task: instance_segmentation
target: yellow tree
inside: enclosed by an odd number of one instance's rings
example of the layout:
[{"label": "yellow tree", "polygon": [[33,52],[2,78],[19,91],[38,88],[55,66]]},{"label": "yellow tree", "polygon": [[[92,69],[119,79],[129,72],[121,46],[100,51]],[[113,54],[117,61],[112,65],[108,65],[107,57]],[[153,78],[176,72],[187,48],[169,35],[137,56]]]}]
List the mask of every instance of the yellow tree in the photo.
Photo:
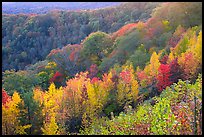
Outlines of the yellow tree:
[{"label": "yellow tree", "polygon": [[48,123],[44,123],[44,127],[42,129],[43,134],[46,135],[54,135],[59,134],[58,129],[59,131],[58,125],[57,125],[55,116],[51,116],[50,118],[50,122]]},{"label": "yellow tree", "polygon": [[87,90],[87,98],[88,96],[86,103],[86,111],[83,116],[83,125],[86,126],[90,124],[95,118],[97,118],[102,111],[104,107],[108,101],[109,94],[110,92],[114,87],[114,83],[112,80],[112,72],[107,73],[109,74],[104,74],[101,81],[99,79],[95,77],[90,81],[88,82],[86,86]]},{"label": "yellow tree", "polygon": [[57,118],[61,116],[60,109],[60,108],[62,101],[63,92],[62,88],[56,89],[54,83],[52,83],[49,88],[49,90],[44,93],[39,89],[35,89],[34,92],[34,99],[39,102],[39,104],[43,106],[42,111],[43,115],[45,118],[43,122],[43,126],[41,129],[44,135],[48,135],[63,134],[63,129],[59,127],[57,123],[58,121],[58,119]]},{"label": "yellow tree", "polygon": [[195,37],[195,35],[192,35],[192,39],[191,37],[189,43],[191,43],[191,44],[186,51],[186,52],[181,54],[178,58],[178,62],[182,69],[184,73],[183,74],[183,78],[186,79],[191,79],[196,78],[196,77],[201,69],[202,65],[202,41],[201,36],[202,38],[202,32],[200,32],[198,37]]},{"label": "yellow tree", "polygon": [[202,66],[202,31],[200,31],[198,36],[197,39],[196,43],[195,44],[191,50],[195,56],[196,60],[198,60],[199,65]]},{"label": "yellow tree", "polygon": [[138,95],[139,90],[138,89],[138,83],[134,74],[134,70],[132,65],[128,65],[130,66],[123,66],[123,69],[121,73],[120,74],[120,75],[117,87],[117,100],[120,106],[126,105],[127,104],[136,103]]},{"label": "yellow tree", "polygon": [[172,51],[171,53],[170,51],[167,62],[168,64],[175,59]]},{"label": "yellow tree", "polygon": [[182,53],[184,53],[190,48],[195,46],[197,39],[196,41],[197,36],[196,38],[196,32],[198,28],[196,25],[195,27],[191,28],[190,28],[184,33],[182,38],[179,41],[175,47],[176,48],[172,48],[172,51],[175,57],[177,57],[181,56]]},{"label": "yellow tree", "polygon": [[161,55],[163,51],[160,51],[159,55],[157,55],[157,54],[154,50],[150,59],[150,63],[146,65],[143,71],[137,71],[137,78],[139,79],[139,83],[142,88],[143,86],[143,88],[148,86],[149,85],[150,85],[155,82],[155,80],[158,74],[158,69],[160,65],[159,56]]},{"label": "yellow tree", "polygon": [[43,105],[45,92],[41,91],[41,89],[36,87],[33,92],[33,99],[39,103],[41,105]]},{"label": "yellow tree", "polygon": [[30,125],[23,125],[25,126],[20,125],[19,117],[20,115],[20,109],[18,107],[20,103],[24,104],[23,103],[22,99],[21,99],[19,94],[15,91],[11,99],[4,104],[2,104],[2,134],[7,135],[11,135],[26,134],[25,129],[29,128],[32,126]]},{"label": "yellow tree", "polygon": [[150,71],[151,69],[150,74],[152,77],[156,77],[158,74],[158,69],[160,65],[159,58],[159,54],[158,56],[156,52],[153,52],[153,53],[150,59]]}]

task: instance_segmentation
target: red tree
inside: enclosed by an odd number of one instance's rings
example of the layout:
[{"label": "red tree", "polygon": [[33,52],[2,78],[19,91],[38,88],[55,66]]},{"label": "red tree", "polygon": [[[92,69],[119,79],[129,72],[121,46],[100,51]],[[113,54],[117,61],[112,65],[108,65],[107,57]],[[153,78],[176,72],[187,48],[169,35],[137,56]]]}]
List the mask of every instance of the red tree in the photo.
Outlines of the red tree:
[{"label": "red tree", "polygon": [[158,70],[159,72],[159,73],[157,77],[157,87],[160,92],[168,86],[172,84],[172,82],[170,80],[170,68],[168,64],[161,64]]},{"label": "red tree", "polygon": [[50,82],[62,82],[63,80],[63,74],[61,74],[61,73],[57,71],[54,75],[50,80]]},{"label": "red tree", "polygon": [[5,105],[10,99],[11,101],[11,98],[3,88],[2,91],[2,104]]},{"label": "red tree", "polygon": [[182,79],[181,78],[182,71],[178,63],[177,57],[176,59],[172,60],[169,65],[170,69],[170,80],[173,84],[174,83],[178,82],[178,79]]}]

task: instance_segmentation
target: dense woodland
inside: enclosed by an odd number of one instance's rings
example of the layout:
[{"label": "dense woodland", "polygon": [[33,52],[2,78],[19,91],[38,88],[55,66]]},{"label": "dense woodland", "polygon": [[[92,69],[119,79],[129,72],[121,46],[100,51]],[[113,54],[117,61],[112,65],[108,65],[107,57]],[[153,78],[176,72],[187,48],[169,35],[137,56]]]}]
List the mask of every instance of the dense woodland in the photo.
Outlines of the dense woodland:
[{"label": "dense woodland", "polygon": [[27,65],[36,63],[37,61],[44,60],[51,50],[57,48],[61,48],[68,44],[80,44],[83,39],[93,32],[102,31],[107,33],[111,33],[116,31],[125,24],[141,20],[146,20],[149,18],[152,11],[159,3],[125,3],[119,6],[96,10],[78,11],[51,11],[46,14],[34,14],[30,15],[26,14],[19,14],[15,15],[11,14],[3,14],[2,21],[2,37],[3,67],[3,71],[8,69],[23,70]]},{"label": "dense woodland", "polygon": [[41,15],[15,15],[3,14],[2,21],[3,78],[2,82],[3,86],[2,91],[2,134],[55,135],[55,134],[66,135],[85,135],[89,134],[110,135],[161,135],[165,134],[172,135],[193,135],[202,134],[202,11],[202,3],[196,2],[166,2],[162,3],[123,3],[116,7],[85,11],[54,11]]}]

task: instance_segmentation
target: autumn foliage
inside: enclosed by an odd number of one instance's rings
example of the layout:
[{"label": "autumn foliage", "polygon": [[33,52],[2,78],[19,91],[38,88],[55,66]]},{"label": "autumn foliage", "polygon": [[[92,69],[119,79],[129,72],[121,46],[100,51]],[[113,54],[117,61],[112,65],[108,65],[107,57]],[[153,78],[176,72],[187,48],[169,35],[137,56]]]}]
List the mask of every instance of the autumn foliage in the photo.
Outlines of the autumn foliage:
[{"label": "autumn foliage", "polygon": [[158,81],[157,86],[157,87],[160,92],[164,89],[167,87],[165,86],[168,86],[172,84],[172,82],[170,80],[170,68],[168,64],[161,64],[158,70],[159,70],[159,73],[157,77],[157,83]]},{"label": "autumn foliage", "polygon": [[63,78],[63,74],[61,74],[61,73],[57,71],[54,75],[50,80],[50,82],[62,82]]},{"label": "autumn foliage", "polygon": [[114,38],[119,37],[123,35],[129,31],[134,28],[136,28],[137,24],[138,23],[131,23],[129,24],[128,24],[119,29],[118,31],[113,34],[113,38],[116,39]]},{"label": "autumn foliage", "polygon": [[[31,125],[24,125],[22,126],[19,120],[20,116],[20,111],[21,111],[18,106],[19,106],[20,103],[23,103],[23,101],[20,96],[19,93],[15,92],[13,93],[12,97],[8,96],[5,90],[2,91],[3,94],[2,98],[4,102],[6,101],[6,103],[4,103],[2,101],[2,133],[6,135],[13,135],[26,134],[25,130],[31,127]],[[24,111],[26,111],[25,109]]]},{"label": "autumn foliage", "polygon": [[[168,8],[171,3],[166,3],[162,6],[157,8],[155,13],[147,21],[127,24],[113,34],[108,34],[100,31],[90,34],[79,44],[68,45],[60,49],[53,49],[47,57],[46,61],[33,67],[31,73],[36,73],[36,80],[41,82],[37,83],[31,82],[32,87],[28,90],[22,86],[26,80],[19,78],[13,82],[12,80],[17,77],[9,72],[3,73],[5,77],[10,75],[8,82],[4,83],[5,88],[2,88],[2,134],[9,135],[31,134],[31,130],[36,130],[35,133],[40,133],[44,135],[88,134],[106,134],[110,135],[115,134],[145,134],[150,135],[157,134],[161,135],[166,134],[170,135],[175,134],[202,134],[202,104],[202,45],[202,33],[201,26],[187,28],[181,20],[182,16],[189,13],[189,9],[180,16],[178,22],[173,15],[165,11],[164,7],[171,11],[171,8],[175,9],[175,7]],[[18,87],[22,92],[13,90],[12,94],[8,89]],[[42,124],[33,124],[30,120],[37,121]],[[49,35],[55,32],[50,26]],[[173,21],[182,23],[182,25],[174,25]],[[178,9],[177,13],[184,11],[187,9]],[[24,93],[30,93],[29,99]],[[89,27],[85,27],[82,29],[88,31]],[[32,36],[32,31],[27,35]],[[23,84],[18,84],[21,79]],[[40,114],[41,118],[35,118]],[[138,13],[132,12],[133,16]],[[99,22],[99,27],[103,23]],[[92,13],[94,11],[86,11]],[[97,25],[96,21],[93,25]]]},{"label": "autumn foliage", "polygon": [[3,88],[2,90],[2,104],[4,105],[11,100],[11,98]]}]

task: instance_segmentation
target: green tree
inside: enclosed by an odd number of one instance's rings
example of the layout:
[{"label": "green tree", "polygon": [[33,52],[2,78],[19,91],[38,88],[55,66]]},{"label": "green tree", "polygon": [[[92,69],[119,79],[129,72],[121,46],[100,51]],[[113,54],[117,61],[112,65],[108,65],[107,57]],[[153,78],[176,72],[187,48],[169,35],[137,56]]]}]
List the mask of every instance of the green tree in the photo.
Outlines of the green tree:
[{"label": "green tree", "polygon": [[82,43],[83,47],[81,53],[82,57],[85,61],[87,58],[90,62],[90,63],[99,65],[104,57],[106,57],[111,52],[113,47],[113,43],[110,36],[107,34],[103,32],[98,31],[98,32],[93,33],[88,36]]},{"label": "green tree", "polygon": [[[20,121],[21,125],[25,125],[29,124],[33,125],[28,129],[26,129],[26,133],[30,135],[37,135],[42,134],[40,127],[42,127],[43,123],[42,107],[33,99],[33,92],[31,91],[32,92],[27,92],[22,94],[22,97],[24,101],[24,104],[20,104]],[[22,110],[26,110],[27,111],[22,111]]]},{"label": "green tree", "polygon": [[7,92],[8,90],[8,94],[11,95],[15,92],[13,91],[18,91],[20,93],[32,91],[35,85],[37,85],[39,81],[38,82],[38,78],[35,76],[36,75],[31,72],[33,71],[20,71],[16,72],[13,70],[8,70],[4,72],[3,73],[3,87],[4,87]]}]

